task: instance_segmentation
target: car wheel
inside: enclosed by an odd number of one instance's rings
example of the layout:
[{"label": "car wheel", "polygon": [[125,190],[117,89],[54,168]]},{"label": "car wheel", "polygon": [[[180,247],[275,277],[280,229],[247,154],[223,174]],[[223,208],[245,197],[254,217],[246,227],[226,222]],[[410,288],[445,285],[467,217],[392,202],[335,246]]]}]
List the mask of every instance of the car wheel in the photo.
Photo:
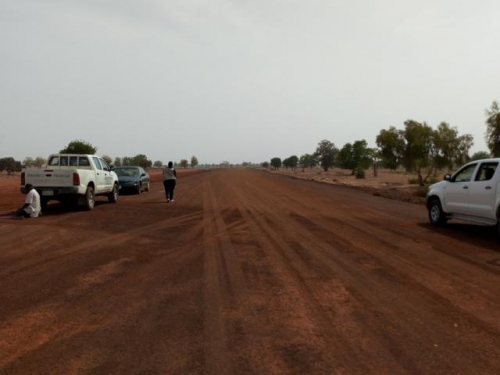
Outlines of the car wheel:
[{"label": "car wheel", "polygon": [[139,185],[136,191],[137,194],[141,194],[142,190],[142,183],[143,182],[139,183]]},{"label": "car wheel", "polygon": [[447,220],[447,219],[444,213],[440,202],[439,199],[432,199],[429,204],[428,207],[428,213],[429,221],[434,225],[441,225],[446,224]]},{"label": "car wheel", "polygon": [[150,183],[149,182],[146,184],[145,191],[149,191],[150,189]]},{"label": "car wheel", "polygon": [[108,197],[108,201],[111,203],[116,203],[118,199],[119,194],[118,189],[118,187],[116,183],[115,183],[111,192],[109,193]]},{"label": "car wheel", "polygon": [[94,208],[95,202],[94,188],[92,186],[88,186],[86,190],[85,196],[85,200],[84,205],[87,210],[91,210]]}]

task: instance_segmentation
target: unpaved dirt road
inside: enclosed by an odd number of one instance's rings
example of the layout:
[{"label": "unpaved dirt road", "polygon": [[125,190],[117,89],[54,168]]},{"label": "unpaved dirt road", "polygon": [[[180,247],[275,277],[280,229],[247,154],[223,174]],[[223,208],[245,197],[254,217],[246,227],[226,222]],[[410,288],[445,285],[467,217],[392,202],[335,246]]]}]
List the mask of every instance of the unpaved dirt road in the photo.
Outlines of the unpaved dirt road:
[{"label": "unpaved dirt road", "polygon": [[495,230],[451,223],[440,230],[429,226],[424,206],[380,198],[352,188],[320,184],[247,169],[224,169],[179,178],[174,204],[166,204],[161,182],[154,182],[149,193],[121,196],[118,204],[109,204],[101,197],[93,212],[68,211],[59,205],[50,205],[42,219],[0,220],[0,374],[218,374],[499,374],[500,368],[500,248]]}]

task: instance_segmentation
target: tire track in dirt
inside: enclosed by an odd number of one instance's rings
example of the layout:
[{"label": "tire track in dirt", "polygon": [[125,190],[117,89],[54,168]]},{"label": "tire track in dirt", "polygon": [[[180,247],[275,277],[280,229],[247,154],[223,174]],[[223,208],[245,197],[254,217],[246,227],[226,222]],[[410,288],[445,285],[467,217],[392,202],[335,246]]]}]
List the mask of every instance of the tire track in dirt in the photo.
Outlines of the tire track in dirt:
[{"label": "tire track in dirt", "polygon": [[[51,251],[40,259],[33,259],[37,262],[28,264],[24,261],[22,267],[16,268],[11,267],[0,270],[0,277],[6,277],[21,273],[66,257],[70,257],[79,252],[86,250],[92,252],[98,252],[104,249],[121,245],[134,239],[140,236],[143,232],[150,233],[160,230],[173,224],[178,224],[190,226],[192,222],[198,222],[200,216],[199,212],[182,217],[169,217],[153,224],[142,226],[138,226],[134,229],[129,229],[125,232],[110,235],[106,232],[104,237],[98,237],[90,238],[86,235],[77,239],[73,238],[71,241],[77,243],[68,243],[66,247],[56,251]],[[50,223],[51,224],[38,226],[27,234],[28,237],[41,238],[33,246],[39,249],[42,244],[46,245],[42,250],[47,247],[48,250],[53,248],[55,237],[48,237],[41,235],[50,231],[50,227],[54,224]],[[7,233],[4,236],[6,242],[13,240]],[[61,236],[68,232],[68,230],[58,230]],[[90,253],[86,252],[87,256]]]},{"label": "tire track in dirt", "polygon": [[229,354],[229,345],[227,339],[227,333],[224,301],[227,293],[222,281],[226,271],[224,265],[221,263],[220,254],[223,250],[219,242],[217,227],[214,216],[214,212],[217,208],[209,183],[205,181],[203,191],[203,219],[205,256],[204,265],[205,290],[204,291],[204,348],[205,364],[208,373],[213,374],[229,375],[233,373],[231,360]]},{"label": "tire track in dirt", "polygon": [[[340,308],[335,308],[335,314],[318,299],[315,290],[318,286],[317,264],[312,270],[298,252],[296,246],[290,244],[294,241],[296,245],[305,241],[317,242],[315,238],[307,235],[302,228],[295,228],[291,230],[289,221],[283,219],[280,208],[276,206],[274,201],[272,205],[262,200],[253,202],[241,211],[254,236],[260,235],[260,239],[272,263],[279,264],[279,268],[288,270],[287,274],[281,276],[289,286],[287,292],[297,294],[295,298],[304,299],[302,320],[312,320],[313,330],[318,337],[314,347],[324,363],[335,363],[335,368],[314,369],[314,364],[310,364],[312,372],[323,371],[337,373],[341,373],[348,368],[351,373],[367,374],[373,366],[380,365],[380,353],[372,353],[366,349],[375,344],[365,330],[360,331],[358,327],[350,321],[352,310],[349,306],[355,303],[349,295],[349,290],[340,279],[329,285],[332,289],[325,294],[344,305]],[[402,373],[403,369],[395,361],[389,364],[383,359],[385,368],[393,368],[387,373]],[[398,344],[385,345],[390,348],[384,357],[399,356]],[[294,345],[307,351],[307,342],[297,341]],[[354,337],[363,337],[363,343],[355,342],[350,339]],[[342,279],[349,279],[348,274],[343,272]],[[240,201],[249,202],[240,196]],[[281,228],[286,228],[286,233],[282,232]],[[332,266],[327,271],[330,276]],[[337,266],[336,274],[340,273]],[[301,240],[296,235],[300,234]],[[298,307],[297,303],[294,308]]]},{"label": "tire track in dirt", "polygon": [[[249,293],[247,285],[240,265],[241,261],[231,238],[231,232],[238,228],[241,223],[235,226],[227,223],[227,219],[224,214],[224,206],[220,204],[219,197],[225,195],[226,191],[222,181],[210,179],[204,186],[204,202],[206,203],[204,225],[207,230],[205,236],[207,247],[205,274],[207,280],[206,289],[206,313],[207,327],[213,327],[206,331],[208,342],[216,341],[210,345],[206,354],[210,364],[209,368],[214,369],[215,373],[227,372],[229,374],[247,372],[249,368],[254,367],[259,368],[259,364],[246,361],[238,356],[228,355],[228,347],[233,345],[243,337],[245,342],[253,341],[252,337],[259,336],[260,329],[256,326],[250,329],[247,324],[247,317],[257,314],[247,300]],[[219,188],[216,195],[213,190],[212,182]],[[222,331],[227,338],[223,341],[220,336]],[[218,336],[213,330],[219,331]],[[221,363],[227,364],[221,368]],[[257,373],[266,373],[259,370]],[[249,355],[255,357],[255,353]],[[249,353],[253,349],[249,348]]]},{"label": "tire track in dirt", "polygon": [[[456,317],[460,316],[461,311],[457,310],[455,306],[451,305],[439,295],[427,288],[423,288],[418,282],[407,278],[405,274],[385,262],[384,257],[378,258],[370,253],[370,247],[362,248],[363,244],[358,246],[367,236],[360,235],[359,229],[345,233],[346,225],[341,223],[344,228],[337,232],[332,232],[330,228],[326,228],[323,221],[311,222],[304,223],[296,209],[297,205],[292,205],[292,208],[278,207],[274,204],[275,211],[285,212],[290,210],[295,216],[295,225],[294,220],[290,220],[290,212],[288,212],[287,219],[283,220],[280,215],[274,216],[266,211],[267,227],[273,226],[276,232],[281,228],[291,224],[296,228],[290,233],[300,233],[302,237],[293,239],[294,235],[287,234],[288,238],[292,237],[292,242],[281,246],[283,250],[287,248],[293,248],[300,244],[296,251],[304,251],[304,243],[314,244],[316,250],[314,256],[319,257],[320,262],[327,265],[336,273],[342,273],[342,280],[349,280],[348,284],[351,288],[350,292],[366,306],[372,305],[372,312],[376,314],[379,309],[374,305],[370,295],[381,294],[383,299],[396,300],[398,292],[395,286],[405,281],[407,287],[411,286],[413,294],[419,295],[428,304],[435,303],[436,299],[453,309]],[[346,254],[363,252],[369,257],[369,268],[373,268],[367,276],[355,266],[346,263]],[[412,316],[417,317],[423,313],[410,303],[402,305],[397,315],[408,316],[408,311],[413,311]],[[397,342],[390,343],[390,337],[385,337],[386,345],[400,357],[404,357],[404,353],[398,353],[398,346]],[[428,328],[426,324],[422,324],[421,329],[430,336],[437,327]],[[469,321],[461,319],[461,323],[467,323],[463,326],[475,324],[481,327],[482,323],[475,321]],[[377,291],[371,284],[374,276],[379,280]],[[330,236],[336,240],[327,242],[319,241],[316,238],[326,238]],[[290,264],[298,264],[297,258],[290,258]],[[436,317],[431,315],[420,320],[429,321]],[[485,336],[482,340],[497,340],[492,336]],[[453,362],[453,351],[446,354],[450,357],[449,361]],[[306,266],[297,273],[302,274],[308,271]],[[411,363],[411,358],[404,358],[405,365]],[[440,344],[445,347],[447,340],[442,338]],[[351,241],[352,237],[356,239],[358,245],[354,245]],[[335,257],[328,253],[332,250],[336,250]],[[380,337],[380,333],[373,332],[373,337]],[[274,238],[278,237],[286,238],[283,234],[277,234]],[[384,247],[371,245],[379,250]],[[405,293],[402,284],[400,293]],[[388,275],[392,275],[390,279],[384,280]],[[385,291],[379,288],[385,284]],[[325,232],[320,232],[315,228],[320,228]],[[486,363],[485,369],[492,364]],[[396,289],[396,295],[390,289]],[[411,337],[411,332],[404,333]],[[414,340],[418,340],[418,336],[414,336]],[[392,325],[387,320],[386,325]],[[265,230],[266,224],[261,228]],[[341,249],[349,249],[342,252]],[[309,251],[308,256],[313,255]],[[313,265],[309,259],[309,265]],[[400,300],[399,304],[405,301]],[[309,233],[304,229],[309,229]],[[386,298],[382,295],[386,293]],[[399,328],[404,331],[404,327]],[[397,284],[393,283],[397,280]]]}]

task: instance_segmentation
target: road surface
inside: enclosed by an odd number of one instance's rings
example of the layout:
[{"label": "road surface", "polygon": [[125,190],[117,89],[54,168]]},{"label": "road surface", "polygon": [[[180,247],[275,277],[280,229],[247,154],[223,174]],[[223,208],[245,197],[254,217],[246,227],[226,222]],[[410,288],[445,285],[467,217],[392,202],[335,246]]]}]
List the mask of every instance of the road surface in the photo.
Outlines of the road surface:
[{"label": "road surface", "polygon": [[174,203],[167,204],[161,182],[152,182],[151,191],[140,195],[122,195],[115,205],[99,197],[94,211],[70,211],[58,204],[51,204],[41,219],[0,220],[0,374],[121,374],[479,374],[498,374],[500,370],[500,263],[499,240],[494,229],[454,223],[440,229],[429,226],[424,206],[376,197],[360,190],[299,180],[251,169],[221,169],[179,178]]}]

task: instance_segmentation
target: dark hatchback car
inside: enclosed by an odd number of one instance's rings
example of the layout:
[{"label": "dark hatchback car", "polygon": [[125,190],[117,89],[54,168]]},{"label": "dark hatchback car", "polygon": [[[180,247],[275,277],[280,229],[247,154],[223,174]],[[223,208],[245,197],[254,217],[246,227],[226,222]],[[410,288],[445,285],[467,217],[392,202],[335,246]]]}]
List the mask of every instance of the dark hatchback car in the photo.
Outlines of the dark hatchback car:
[{"label": "dark hatchback car", "polygon": [[139,194],[143,191],[149,191],[150,187],[150,177],[148,173],[141,167],[137,166],[123,166],[113,168],[113,171],[117,174],[119,181],[120,188],[120,192],[130,191]]}]

